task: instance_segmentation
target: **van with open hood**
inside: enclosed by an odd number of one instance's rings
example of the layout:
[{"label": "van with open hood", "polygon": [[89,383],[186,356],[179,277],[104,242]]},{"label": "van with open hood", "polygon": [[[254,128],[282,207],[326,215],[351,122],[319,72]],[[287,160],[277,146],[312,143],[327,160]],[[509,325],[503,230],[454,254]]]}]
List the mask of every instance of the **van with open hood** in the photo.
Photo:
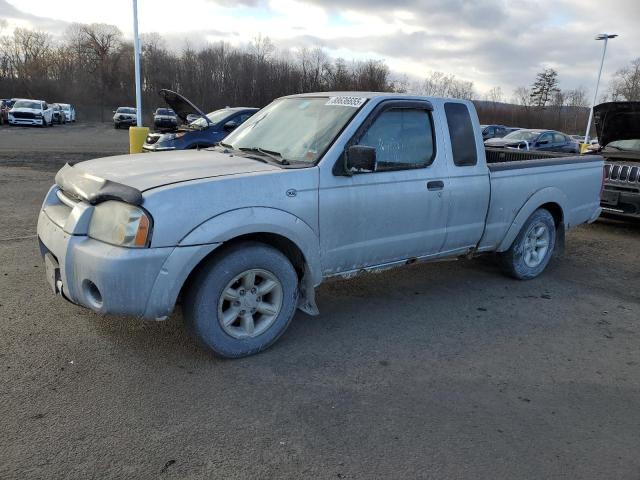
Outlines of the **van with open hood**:
[{"label": "van with open hood", "polygon": [[601,147],[599,154],[605,158],[605,181],[601,201],[602,208],[605,213],[629,217],[640,218],[640,102],[608,102],[595,106],[594,111],[595,126]]}]

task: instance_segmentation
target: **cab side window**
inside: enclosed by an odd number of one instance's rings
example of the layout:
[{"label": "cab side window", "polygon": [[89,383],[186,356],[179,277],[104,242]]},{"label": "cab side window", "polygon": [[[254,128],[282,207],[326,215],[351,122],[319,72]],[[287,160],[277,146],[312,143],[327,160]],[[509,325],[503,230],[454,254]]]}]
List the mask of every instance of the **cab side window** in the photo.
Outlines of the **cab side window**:
[{"label": "cab side window", "polygon": [[374,121],[356,144],[376,148],[377,171],[405,169],[426,167],[433,162],[435,155],[433,127],[432,119],[429,111],[416,108],[392,108],[381,113]]},{"label": "cab side window", "polygon": [[466,105],[462,103],[447,102],[444,106],[451,143],[452,153],[455,166],[473,166],[477,164],[477,153],[475,139],[475,134],[469,111]]}]

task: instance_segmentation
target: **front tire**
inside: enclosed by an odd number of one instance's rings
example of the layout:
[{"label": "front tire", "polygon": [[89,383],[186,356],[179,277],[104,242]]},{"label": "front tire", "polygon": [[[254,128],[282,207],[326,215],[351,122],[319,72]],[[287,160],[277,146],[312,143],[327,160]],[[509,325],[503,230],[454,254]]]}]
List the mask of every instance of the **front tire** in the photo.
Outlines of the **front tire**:
[{"label": "front tire", "polygon": [[284,333],[295,313],[298,296],[298,279],[295,269],[285,255],[270,246],[256,242],[244,242],[228,248],[213,257],[200,266],[187,287],[183,304],[184,319],[188,327],[215,355],[226,358],[238,358],[255,354],[268,348]]},{"label": "front tire", "polygon": [[527,220],[508,251],[499,254],[501,263],[505,273],[517,279],[526,280],[534,278],[541,274],[547,266],[552,256],[556,241],[556,227],[554,219],[550,212],[545,209],[538,209]]}]

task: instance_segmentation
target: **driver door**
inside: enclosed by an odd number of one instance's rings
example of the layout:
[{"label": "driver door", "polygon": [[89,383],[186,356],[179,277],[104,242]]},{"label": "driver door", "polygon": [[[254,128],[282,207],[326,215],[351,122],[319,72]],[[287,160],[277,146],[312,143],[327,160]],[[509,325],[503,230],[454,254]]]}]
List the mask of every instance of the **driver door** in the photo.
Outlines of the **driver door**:
[{"label": "driver door", "polygon": [[[319,191],[320,235],[323,269],[325,275],[351,271],[368,266],[379,265],[410,258],[437,254],[442,248],[445,238],[448,202],[446,157],[436,147],[435,127],[430,102],[393,100],[381,102],[346,146],[359,145],[375,147],[377,163],[375,170],[346,176],[339,173],[322,178]],[[341,156],[337,162],[345,161]]]}]

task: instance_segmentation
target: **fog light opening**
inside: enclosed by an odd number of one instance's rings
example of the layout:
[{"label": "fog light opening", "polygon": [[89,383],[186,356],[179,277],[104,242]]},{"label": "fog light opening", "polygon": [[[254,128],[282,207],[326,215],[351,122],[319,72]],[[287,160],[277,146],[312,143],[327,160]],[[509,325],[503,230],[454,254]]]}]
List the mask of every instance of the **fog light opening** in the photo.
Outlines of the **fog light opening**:
[{"label": "fog light opening", "polygon": [[99,309],[103,306],[103,302],[102,296],[98,288],[92,281],[88,280],[83,280],[83,287],[86,299],[94,308]]}]

